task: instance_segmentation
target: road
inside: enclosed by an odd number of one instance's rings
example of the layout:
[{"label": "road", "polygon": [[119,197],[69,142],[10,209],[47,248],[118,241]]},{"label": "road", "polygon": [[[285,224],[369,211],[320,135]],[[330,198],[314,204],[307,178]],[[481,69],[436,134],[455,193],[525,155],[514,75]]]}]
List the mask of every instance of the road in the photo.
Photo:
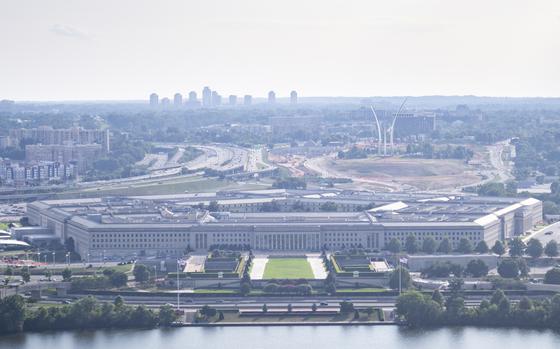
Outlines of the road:
[{"label": "road", "polygon": [[[189,309],[196,310],[205,305],[211,306],[221,310],[238,310],[240,309],[251,310],[261,309],[265,303],[269,309],[274,308],[285,308],[290,304],[295,308],[305,308],[310,307],[315,304],[326,310],[338,310],[340,303],[344,301],[350,301],[357,307],[363,308],[368,307],[376,307],[390,309],[394,308],[397,300],[397,296],[358,296],[354,297],[328,296],[290,297],[249,298],[243,297],[194,297],[189,293],[181,293],[179,304],[182,309]],[[177,299],[176,294],[170,293],[169,297],[124,296],[125,302],[130,305],[144,305],[148,307],[156,308],[162,305],[168,304],[177,305]],[[482,300],[489,300],[492,295],[482,296],[474,296],[468,295],[464,297],[466,306],[478,306]],[[67,297],[52,297],[46,298],[40,303],[60,303],[64,301],[72,301],[85,295],[74,294]],[[115,296],[96,295],[95,297],[101,301],[110,302],[114,301]],[[519,301],[523,297],[519,296],[508,296],[509,299],[515,302]],[[543,296],[527,296],[532,299],[541,299],[546,298]]]},{"label": "road", "polygon": [[544,247],[550,240],[555,240],[560,243],[560,221],[555,223],[551,224],[536,232],[522,238],[526,242],[532,238],[539,240]]}]

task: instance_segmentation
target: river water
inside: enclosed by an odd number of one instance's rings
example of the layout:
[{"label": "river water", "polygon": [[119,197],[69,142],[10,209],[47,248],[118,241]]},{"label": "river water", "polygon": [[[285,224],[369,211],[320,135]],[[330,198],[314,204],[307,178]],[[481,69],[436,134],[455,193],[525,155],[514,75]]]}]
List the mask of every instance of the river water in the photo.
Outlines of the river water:
[{"label": "river water", "polygon": [[451,348],[456,349],[532,349],[560,348],[560,333],[548,330],[492,329],[466,328],[446,328],[430,330],[411,330],[394,326],[288,326],[284,327],[253,327],[181,328],[146,330],[117,330],[81,331],[75,332],[67,331],[47,333],[31,333],[0,337],[0,349],[157,349],[161,348],[170,349],[210,348],[223,349],[310,349],[315,348],[328,349],[332,348],[427,349]]}]

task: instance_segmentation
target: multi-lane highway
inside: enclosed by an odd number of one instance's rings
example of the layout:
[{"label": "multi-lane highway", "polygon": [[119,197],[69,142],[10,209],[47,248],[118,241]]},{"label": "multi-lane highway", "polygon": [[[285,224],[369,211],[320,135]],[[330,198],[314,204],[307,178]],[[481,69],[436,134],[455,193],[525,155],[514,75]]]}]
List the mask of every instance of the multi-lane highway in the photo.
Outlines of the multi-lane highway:
[{"label": "multi-lane highway", "polygon": [[[340,303],[344,301],[350,301],[357,307],[361,308],[370,307],[377,307],[390,309],[395,307],[397,296],[319,296],[297,297],[257,297],[253,298],[243,297],[200,296],[189,293],[180,293],[179,306],[184,309],[198,309],[205,305],[209,305],[220,310],[236,310],[240,309],[251,310],[261,309],[265,303],[269,309],[280,308],[285,308],[290,304],[295,308],[309,308],[314,304],[323,309],[338,310]],[[150,307],[157,307],[167,304],[177,305],[177,295],[171,292],[169,296],[123,296],[126,303],[132,305],[144,305]],[[465,295],[465,306],[478,306],[482,300],[490,300],[491,294],[486,295]],[[86,295],[74,294],[63,298],[53,297],[46,298],[41,302],[48,303],[59,303],[65,301],[72,301],[76,298],[82,297]],[[94,296],[101,301],[112,302],[116,296],[100,295]],[[542,299],[547,297],[539,294],[530,295],[529,293],[528,297],[534,299]],[[510,295],[509,299],[515,302],[521,299],[522,295]]]}]

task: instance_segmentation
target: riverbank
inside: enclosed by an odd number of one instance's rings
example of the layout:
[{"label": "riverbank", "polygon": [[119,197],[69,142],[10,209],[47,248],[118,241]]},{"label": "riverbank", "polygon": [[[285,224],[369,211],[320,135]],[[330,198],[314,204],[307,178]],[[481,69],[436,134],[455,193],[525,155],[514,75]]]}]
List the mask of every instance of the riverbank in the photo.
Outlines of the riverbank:
[{"label": "riverbank", "polygon": [[267,322],[264,321],[260,322],[228,322],[206,323],[175,323],[170,327],[259,327],[296,326],[397,326],[398,324],[392,321],[354,321],[350,322],[346,321],[336,322],[323,322],[319,321],[299,322]]}]

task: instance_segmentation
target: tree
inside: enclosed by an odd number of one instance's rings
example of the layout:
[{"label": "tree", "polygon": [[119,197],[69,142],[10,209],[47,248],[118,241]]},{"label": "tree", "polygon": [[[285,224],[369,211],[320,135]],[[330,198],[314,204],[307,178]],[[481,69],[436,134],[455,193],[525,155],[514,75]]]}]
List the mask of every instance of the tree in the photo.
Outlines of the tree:
[{"label": "tree", "polygon": [[396,304],[396,314],[404,318],[410,326],[423,326],[438,322],[442,315],[442,306],[428,297],[425,297],[420,293],[416,291],[411,291],[398,296]]},{"label": "tree", "polygon": [[558,244],[555,240],[551,240],[545,245],[544,252],[547,256],[551,258],[556,257],[559,255],[559,251]]},{"label": "tree", "polygon": [[493,293],[491,298],[490,303],[494,305],[498,305],[503,299],[506,299],[506,297],[503,291],[499,289]]},{"label": "tree", "polygon": [[395,238],[392,238],[389,242],[386,247],[386,249],[393,253],[398,253],[401,251],[402,247],[400,242],[401,241]]},{"label": "tree", "polygon": [[467,265],[466,269],[466,273],[474,277],[479,277],[486,276],[488,273],[489,269],[488,267],[483,260],[479,259],[475,259],[477,260],[471,260]]},{"label": "tree", "polygon": [[67,268],[65,268],[62,272],[63,281],[70,281],[72,277],[72,273],[71,269]]},{"label": "tree", "polygon": [[209,307],[208,305],[204,305],[199,311],[200,314],[207,318],[209,318],[214,316],[217,314],[217,310],[214,308]]},{"label": "tree", "polygon": [[27,268],[23,270],[22,269],[21,276],[23,281],[27,283],[28,282],[30,282],[31,276]]},{"label": "tree", "polygon": [[446,254],[448,254],[452,251],[452,247],[449,239],[448,238],[444,238],[440,243],[440,244],[438,248],[438,252]]},{"label": "tree", "polygon": [[329,201],[320,205],[320,210],[326,212],[336,212],[338,209],[338,207],[336,203],[331,201]]},{"label": "tree", "polygon": [[442,262],[438,261],[433,263],[428,267],[422,270],[422,275],[423,275],[429,278],[435,278],[433,277],[440,278],[449,277],[450,273],[457,277],[461,277],[463,273],[463,268],[461,265],[448,262]]},{"label": "tree", "polygon": [[208,210],[211,212],[215,212],[219,210],[218,202],[216,201],[211,201],[208,206]]},{"label": "tree", "polygon": [[247,282],[242,282],[240,286],[240,292],[242,295],[246,295],[250,293],[251,289],[251,284]]},{"label": "tree", "polygon": [[533,307],[532,301],[527,297],[525,296],[521,298],[521,299],[518,306],[520,310],[528,311],[532,309]]},{"label": "tree", "polygon": [[481,254],[485,254],[489,252],[489,248],[485,241],[483,240],[481,240],[476,246],[474,250],[478,253]]},{"label": "tree", "polygon": [[174,322],[176,321],[177,317],[177,315],[170,305],[164,305],[159,308],[159,322],[160,326],[169,326]]},{"label": "tree", "polygon": [[263,313],[267,313],[268,312],[268,308],[266,303],[264,303],[262,307],[262,311]]},{"label": "tree", "polygon": [[556,215],[560,213],[560,210],[556,204],[556,203],[546,200],[548,201],[543,201],[543,214],[546,215]]},{"label": "tree", "polygon": [[560,284],[560,268],[552,268],[546,272],[544,280],[544,283],[549,284]]},{"label": "tree", "polygon": [[114,306],[118,308],[123,306],[124,305],[124,301],[122,297],[121,296],[117,296],[114,300],[113,305],[114,303]]},{"label": "tree", "polygon": [[290,302],[287,306],[287,312],[292,312],[293,308],[292,304]]},{"label": "tree", "polygon": [[126,286],[128,281],[128,277],[125,273],[121,272],[115,272],[110,275],[109,279],[111,284],[115,287],[121,287]]},{"label": "tree", "polygon": [[417,253],[419,249],[416,237],[413,235],[408,235],[405,242],[405,249],[409,254],[413,254]]},{"label": "tree", "polygon": [[449,290],[453,293],[457,293],[460,292],[464,285],[464,280],[456,277],[450,280],[449,281],[449,287],[448,285]]},{"label": "tree", "polygon": [[316,312],[317,310],[317,304],[315,303],[313,303],[311,308],[312,310],[312,312]]},{"label": "tree", "polygon": [[444,301],[443,295],[441,293],[437,288],[436,290],[434,290],[432,294],[431,299],[440,305],[443,305]]},{"label": "tree", "polygon": [[354,307],[353,303],[347,301],[344,301],[340,302],[340,313],[348,314],[354,311]]},{"label": "tree", "polygon": [[52,272],[50,270],[46,270],[44,276],[45,274],[46,279],[47,278],[50,282],[52,278]]},{"label": "tree", "polygon": [[516,238],[512,239],[509,245],[509,253],[511,257],[521,257],[524,253],[526,248],[526,244],[519,238]]},{"label": "tree", "polygon": [[0,332],[5,333],[9,333],[22,332],[25,318],[25,301],[23,297],[19,295],[11,295],[13,296],[8,296],[1,300],[0,301]]},{"label": "tree", "polygon": [[142,264],[137,264],[134,266],[133,273],[134,277],[137,282],[145,282],[149,280],[150,274],[148,267]]},{"label": "tree", "polygon": [[509,258],[511,259],[506,259],[499,263],[498,267],[498,271],[499,275],[505,278],[515,278],[519,276],[520,272],[519,265],[516,259]]},{"label": "tree", "polygon": [[491,251],[501,257],[506,252],[504,244],[501,241],[497,240],[493,246]]},{"label": "tree", "polygon": [[[399,290],[399,283],[402,289],[408,289],[412,285],[412,281],[408,270],[401,266],[395,269],[391,274],[389,280],[389,284],[390,288]],[[400,284],[399,282],[399,276],[400,277]]]},{"label": "tree", "polygon": [[533,239],[530,239],[527,245],[526,251],[528,255],[535,259],[541,257],[544,251],[542,244],[539,240],[535,239],[531,238]]},{"label": "tree", "polygon": [[521,277],[526,277],[529,275],[530,271],[530,269],[525,259],[523,258],[517,258],[516,261],[517,261]]},{"label": "tree", "polygon": [[12,268],[8,266],[5,271],[5,275],[8,276],[12,276],[13,274],[13,270]]},{"label": "tree", "polygon": [[457,250],[457,252],[464,254],[467,254],[472,253],[473,247],[472,249],[472,245],[469,239],[465,238],[461,238],[458,245]]},{"label": "tree", "polygon": [[437,244],[434,238],[430,237],[423,239],[422,246],[422,251],[427,254],[434,254],[437,248]]}]

